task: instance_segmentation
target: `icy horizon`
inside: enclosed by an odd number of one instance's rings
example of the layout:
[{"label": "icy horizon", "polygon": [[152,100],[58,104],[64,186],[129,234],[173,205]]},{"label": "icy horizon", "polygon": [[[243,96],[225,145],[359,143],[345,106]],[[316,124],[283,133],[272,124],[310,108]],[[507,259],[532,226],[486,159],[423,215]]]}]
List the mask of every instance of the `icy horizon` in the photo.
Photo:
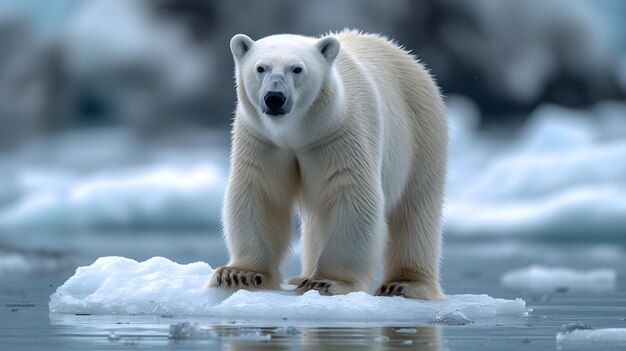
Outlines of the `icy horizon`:
[{"label": "icy horizon", "polygon": [[[533,112],[524,127],[516,134],[504,137],[479,130],[480,110],[470,99],[452,95],[446,100],[451,129],[450,162],[443,230],[448,238],[524,238],[544,240],[593,241],[617,242],[626,240],[623,229],[626,225],[626,126],[626,103],[606,101],[586,110],[573,110],[553,105],[543,105]],[[58,135],[50,140],[26,145],[0,164],[0,178],[6,186],[0,192],[0,230],[7,232],[32,232],[110,230],[214,230],[219,228],[219,217],[228,171],[228,146],[212,131],[188,133],[198,140],[215,140],[210,147],[206,143],[184,148],[164,147],[160,145],[142,144],[120,130],[111,130],[97,133],[75,132]],[[75,144],[97,153],[89,156],[75,149]],[[41,159],[44,151],[52,161]]]}]

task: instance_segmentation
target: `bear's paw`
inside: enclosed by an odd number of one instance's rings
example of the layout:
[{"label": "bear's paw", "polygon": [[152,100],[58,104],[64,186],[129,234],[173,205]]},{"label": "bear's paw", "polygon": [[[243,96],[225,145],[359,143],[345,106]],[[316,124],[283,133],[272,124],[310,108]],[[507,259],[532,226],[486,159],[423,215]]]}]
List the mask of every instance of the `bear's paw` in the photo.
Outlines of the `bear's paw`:
[{"label": "bear's paw", "polygon": [[304,279],[298,286],[296,290],[301,293],[311,290],[316,290],[322,295],[341,295],[363,290],[357,287],[352,283],[326,279]]},{"label": "bear's paw", "polygon": [[261,289],[277,289],[277,285],[269,275],[265,273],[242,269],[235,267],[224,266],[216,269],[212,276],[207,284],[208,287],[216,287],[235,290],[240,289],[252,290]]},{"label": "bear's paw", "polygon": [[444,298],[442,291],[438,283],[427,283],[419,281],[399,281],[397,282],[388,282],[382,285],[375,293],[376,296],[400,296],[424,300],[440,300]]}]

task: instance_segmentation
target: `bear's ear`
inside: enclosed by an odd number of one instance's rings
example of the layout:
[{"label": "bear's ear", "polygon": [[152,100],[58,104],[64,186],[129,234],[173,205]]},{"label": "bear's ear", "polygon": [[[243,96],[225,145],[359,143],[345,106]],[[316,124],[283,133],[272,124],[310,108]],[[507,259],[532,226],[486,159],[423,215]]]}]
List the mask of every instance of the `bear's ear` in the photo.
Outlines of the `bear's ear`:
[{"label": "bear's ear", "polygon": [[316,47],[319,51],[326,59],[329,62],[333,62],[337,56],[339,52],[341,46],[339,40],[334,37],[329,36],[318,40]]},{"label": "bear's ear", "polygon": [[250,49],[254,43],[252,39],[244,34],[237,34],[231,39],[230,44],[230,48],[232,53],[234,57],[238,60],[244,57],[244,56]]}]

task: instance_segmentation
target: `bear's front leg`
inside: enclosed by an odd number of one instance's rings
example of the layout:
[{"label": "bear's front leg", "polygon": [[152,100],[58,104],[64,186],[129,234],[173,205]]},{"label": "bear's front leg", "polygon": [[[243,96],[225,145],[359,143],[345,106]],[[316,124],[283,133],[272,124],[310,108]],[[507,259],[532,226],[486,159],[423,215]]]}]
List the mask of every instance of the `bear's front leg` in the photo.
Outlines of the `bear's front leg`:
[{"label": "bear's front leg", "polygon": [[229,262],[226,266],[217,268],[208,282],[208,287],[218,287],[226,289],[280,289],[281,278],[279,268],[290,244],[292,228],[292,206],[297,183],[297,178],[295,158],[288,152],[260,140],[236,125],[234,133],[230,176],[224,200],[223,219],[225,236],[230,256]]},{"label": "bear's front leg", "polygon": [[[316,265],[310,277],[299,284],[298,289],[301,293],[313,289],[327,295],[345,294],[356,291],[368,291],[374,277],[376,265],[380,263],[386,240],[386,227],[384,213],[384,199],[381,185],[376,174],[367,175],[361,170],[345,168],[328,175],[317,195],[312,195],[303,210],[316,212],[315,220],[304,224],[316,226],[317,231],[304,228],[303,235],[317,235],[318,251],[316,255]],[[302,250],[313,250],[309,246]]]}]

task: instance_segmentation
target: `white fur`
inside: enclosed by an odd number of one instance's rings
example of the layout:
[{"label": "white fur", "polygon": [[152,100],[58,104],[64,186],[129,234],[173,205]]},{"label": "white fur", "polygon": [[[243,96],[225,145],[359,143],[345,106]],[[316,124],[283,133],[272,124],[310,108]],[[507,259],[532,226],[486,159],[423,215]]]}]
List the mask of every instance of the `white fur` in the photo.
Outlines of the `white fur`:
[{"label": "white fur", "polygon": [[[279,268],[291,241],[293,205],[297,203],[302,224],[302,275],[288,281],[297,284],[307,281],[299,290],[316,289],[330,295],[370,289],[376,267],[384,259],[385,265],[383,286],[376,293],[383,295],[401,295],[414,298],[437,299],[443,296],[438,280],[441,238],[440,221],[445,179],[447,152],[447,127],[441,95],[427,71],[408,53],[389,41],[378,36],[346,31],[320,39],[291,35],[275,35],[255,41],[241,34],[232,38],[231,47],[236,65],[238,104],[234,123],[230,178],[224,205],[224,228],[231,258],[228,265],[217,270],[208,285],[217,286],[278,289],[281,280]],[[261,105],[267,89],[267,77],[263,74],[279,74],[284,81],[294,107],[281,118],[270,118],[262,112]],[[293,72],[294,64],[304,69],[299,75]],[[241,283],[242,277],[248,283],[257,276],[259,280],[247,285]],[[256,70],[259,65],[267,68],[262,74]]]}]

